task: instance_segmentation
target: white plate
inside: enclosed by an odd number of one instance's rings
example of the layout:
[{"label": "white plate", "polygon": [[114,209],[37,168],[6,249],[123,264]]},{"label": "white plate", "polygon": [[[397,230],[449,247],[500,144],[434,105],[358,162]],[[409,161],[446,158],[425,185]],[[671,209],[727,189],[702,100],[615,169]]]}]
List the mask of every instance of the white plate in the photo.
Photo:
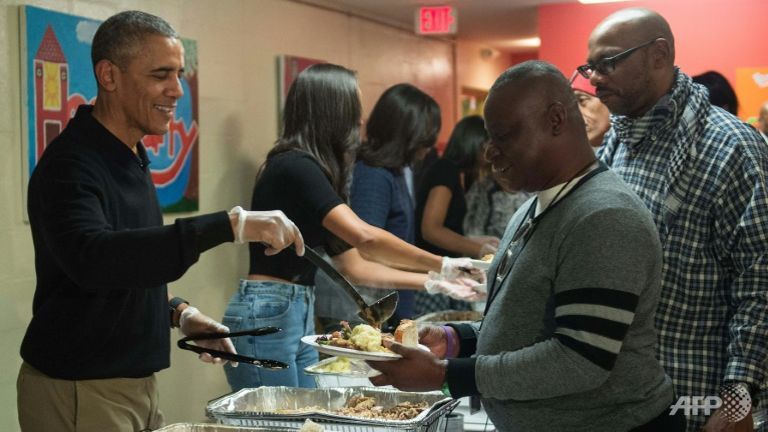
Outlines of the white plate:
[{"label": "white plate", "polygon": [[470,259],[470,261],[474,267],[484,270],[486,270],[490,267],[491,261],[486,261],[475,259]]},{"label": "white plate", "polygon": [[398,354],[389,352],[371,352],[333,346],[331,345],[321,345],[316,342],[317,338],[324,335],[309,335],[301,338],[302,342],[311,346],[322,353],[338,356],[343,356],[351,359],[355,359],[379,361],[391,361],[401,358],[402,356]]},{"label": "white plate", "polygon": [[343,372],[332,372],[320,370],[318,369],[337,360],[339,357],[330,357],[312,365],[304,368],[304,373],[315,375],[329,375],[354,378],[365,378],[378,375],[378,371],[374,370],[363,361],[362,360],[358,361],[354,359],[350,359],[350,370]]},{"label": "white plate", "polygon": [[[398,354],[390,352],[373,352],[363,351],[347,348],[338,347],[330,345],[322,345],[317,343],[316,339],[322,335],[309,335],[301,338],[302,342],[311,346],[320,352],[323,353],[335,356],[341,356],[354,359],[377,361],[392,361],[403,357]],[[419,348],[424,350],[429,351],[429,348],[423,345],[419,344]]]}]

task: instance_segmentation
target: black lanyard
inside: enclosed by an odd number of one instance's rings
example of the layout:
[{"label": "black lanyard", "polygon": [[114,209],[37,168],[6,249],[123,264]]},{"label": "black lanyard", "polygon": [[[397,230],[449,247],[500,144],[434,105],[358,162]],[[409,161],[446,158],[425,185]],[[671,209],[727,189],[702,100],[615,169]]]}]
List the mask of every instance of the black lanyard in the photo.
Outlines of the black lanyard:
[{"label": "black lanyard", "polygon": [[502,285],[511,272],[518,257],[534,233],[536,228],[545,215],[558,204],[563,201],[574,191],[596,175],[609,169],[606,165],[600,162],[597,168],[589,172],[580,179],[560,200],[556,201],[557,195],[553,199],[540,215],[534,216],[538,198],[533,199],[526,213],[516,230],[497,266],[493,275],[488,275],[491,282],[488,299],[485,306],[484,315],[487,315],[491,304],[499,292]]}]

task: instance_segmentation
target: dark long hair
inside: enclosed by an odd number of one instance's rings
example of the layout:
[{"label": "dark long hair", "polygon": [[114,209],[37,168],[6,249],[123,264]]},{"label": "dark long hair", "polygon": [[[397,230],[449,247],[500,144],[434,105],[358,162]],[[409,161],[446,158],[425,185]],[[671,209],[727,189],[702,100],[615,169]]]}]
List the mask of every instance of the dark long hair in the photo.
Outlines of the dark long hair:
[{"label": "dark long hair", "polygon": [[441,127],[440,108],[432,97],[412,85],[403,83],[395,85],[386,90],[379,99],[373,109],[366,125],[366,140],[360,148],[357,155],[358,159],[371,166],[387,168],[399,174],[404,167],[412,163],[419,150],[434,146]]},{"label": "dark long hair", "polygon": [[734,115],[737,115],[739,104],[738,99],[734,90],[731,86],[726,78],[721,74],[715,71],[709,71],[692,77],[693,82],[703,85],[708,89],[710,102],[711,104],[722,108]]},{"label": "dark long hair", "polygon": [[453,162],[465,175],[465,189],[468,190],[472,183],[476,179],[479,168],[478,159],[482,147],[488,139],[488,135],[485,129],[483,118],[476,115],[465,117],[457,123],[452,132],[442,157]]},{"label": "dark long hair", "polygon": [[275,145],[268,154],[265,164],[275,155],[291,150],[303,151],[314,157],[330,180],[334,189],[344,200],[347,196],[346,185],[352,155],[360,144],[360,130],[361,108],[357,80],[354,72],[341,66],[330,64],[316,64],[301,72],[289,89],[283,113],[283,122],[281,134]]}]

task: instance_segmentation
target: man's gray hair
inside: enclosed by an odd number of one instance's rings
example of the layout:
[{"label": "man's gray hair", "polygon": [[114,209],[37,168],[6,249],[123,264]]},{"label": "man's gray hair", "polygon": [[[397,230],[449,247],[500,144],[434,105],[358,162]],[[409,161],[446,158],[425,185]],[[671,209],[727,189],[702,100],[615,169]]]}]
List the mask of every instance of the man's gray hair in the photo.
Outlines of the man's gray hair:
[{"label": "man's gray hair", "polygon": [[514,84],[518,92],[523,93],[535,92],[534,100],[541,104],[545,107],[554,102],[560,102],[569,112],[571,121],[580,121],[583,128],[583,121],[578,108],[578,103],[568,80],[557,67],[547,62],[538,60],[531,60],[512,66],[500,75],[490,89],[490,93],[494,93],[509,84]]},{"label": "man's gray hair", "polygon": [[491,87],[491,91],[495,90],[503,86],[509,82],[529,79],[546,77],[565,86],[569,86],[567,78],[552,64],[538,60],[530,60],[511,67],[503,72],[497,79]]},{"label": "man's gray hair", "polygon": [[149,35],[157,35],[178,39],[178,35],[171,25],[161,18],[145,12],[132,10],[121,12],[109,18],[100,25],[94,36],[91,52],[92,62],[94,68],[99,61],[107,59],[122,69],[126,68],[131,58],[140,50],[144,38]]}]

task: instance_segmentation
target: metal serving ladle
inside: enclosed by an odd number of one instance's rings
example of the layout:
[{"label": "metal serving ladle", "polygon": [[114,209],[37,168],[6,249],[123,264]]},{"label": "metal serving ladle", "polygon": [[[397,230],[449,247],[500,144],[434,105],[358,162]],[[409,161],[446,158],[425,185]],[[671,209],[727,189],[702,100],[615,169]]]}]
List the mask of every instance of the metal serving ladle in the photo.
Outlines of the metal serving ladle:
[{"label": "metal serving ladle", "polygon": [[336,269],[319,255],[316,251],[306,245],[304,257],[327,275],[353,299],[359,308],[358,315],[361,319],[375,328],[380,329],[382,323],[392,316],[397,306],[399,296],[397,291],[393,292],[378,300],[369,306],[363,298],[350,282]]}]

